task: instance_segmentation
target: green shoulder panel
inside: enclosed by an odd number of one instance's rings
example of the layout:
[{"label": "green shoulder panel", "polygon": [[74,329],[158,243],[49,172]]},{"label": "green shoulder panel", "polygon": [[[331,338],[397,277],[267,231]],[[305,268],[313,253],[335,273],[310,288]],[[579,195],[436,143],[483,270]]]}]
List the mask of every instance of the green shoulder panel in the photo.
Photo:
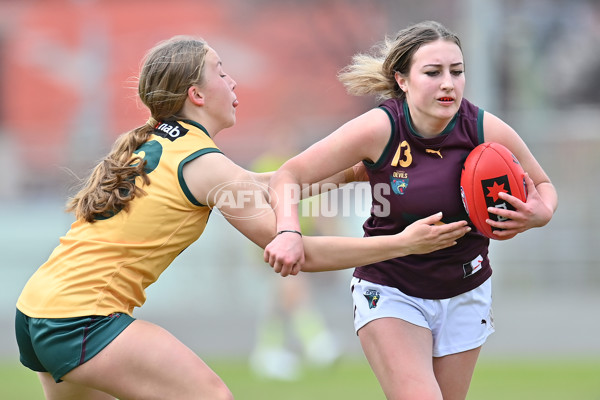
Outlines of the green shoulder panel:
[{"label": "green shoulder panel", "polygon": [[184,193],[190,202],[195,205],[200,206],[207,206],[197,200],[193,195],[189,189],[183,177],[183,167],[189,162],[205,154],[212,153],[223,153],[217,148],[205,148],[193,153],[181,161],[178,167],[178,177],[179,183]]},{"label": "green shoulder panel", "polygon": [[477,123],[478,143],[480,144],[484,143],[484,134],[483,123],[484,113],[485,111],[481,108],[479,108],[478,112]]}]

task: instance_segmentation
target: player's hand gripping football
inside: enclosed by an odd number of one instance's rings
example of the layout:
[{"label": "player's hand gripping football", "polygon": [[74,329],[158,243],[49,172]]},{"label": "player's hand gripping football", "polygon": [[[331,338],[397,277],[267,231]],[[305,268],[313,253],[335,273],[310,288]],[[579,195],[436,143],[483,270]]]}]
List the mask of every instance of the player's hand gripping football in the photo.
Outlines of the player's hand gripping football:
[{"label": "player's hand gripping football", "polygon": [[486,222],[494,228],[493,233],[501,240],[509,239],[529,229],[546,225],[551,219],[553,212],[543,201],[532,179],[525,173],[525,180],[528,194],[526,203],[508,193],[500,192],[499,197],[513,206],[514,210],[491,207],[488,208],[488,212],[495,214],[501,217],[502,221],[495,221],[487,218]]}]

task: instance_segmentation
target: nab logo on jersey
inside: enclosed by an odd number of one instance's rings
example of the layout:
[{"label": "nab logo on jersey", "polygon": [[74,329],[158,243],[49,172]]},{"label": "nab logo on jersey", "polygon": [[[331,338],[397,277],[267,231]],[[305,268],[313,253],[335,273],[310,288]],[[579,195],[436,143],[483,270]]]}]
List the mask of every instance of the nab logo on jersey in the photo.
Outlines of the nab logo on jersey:
[{"label": "nab logo on jersey", "polygon": [[174,121],[166,122],[160,124],[156,129],[155,127],[154,133],[159,136],[166,138],[172,141],[187,134],[188,130],[180,125]]}]

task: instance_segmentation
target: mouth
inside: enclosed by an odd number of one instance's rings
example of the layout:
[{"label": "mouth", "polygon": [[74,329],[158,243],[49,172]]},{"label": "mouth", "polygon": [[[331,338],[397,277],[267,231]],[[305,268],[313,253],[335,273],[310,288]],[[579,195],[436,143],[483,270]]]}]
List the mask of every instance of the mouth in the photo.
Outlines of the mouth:
[{"label": "mouth", "polygon": [[449,97],[445,96],[447,97],[442,97],[438,99],[438,101],[445,102],[453,102],[455,98]]},{"label": "mouth", "polygon": [[239,101],[236,99],[235,99],[232,104],[233,107],[235,108],[239,105]]}]

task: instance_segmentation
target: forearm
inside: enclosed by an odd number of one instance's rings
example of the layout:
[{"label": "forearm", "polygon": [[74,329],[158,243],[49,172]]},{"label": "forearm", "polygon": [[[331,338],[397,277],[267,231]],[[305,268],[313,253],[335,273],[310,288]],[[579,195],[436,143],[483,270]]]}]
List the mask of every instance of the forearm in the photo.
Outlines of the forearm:
[{"label": "forearm", "polygon": [[556,211],[558,204],[558,197],[557,192],[553,184],[549,182],[545,182],[537,185],[536,188],[540,195],[544,204],[554,212]]},{"label": "forearm", "polygon": [[[331,176],[316,183],[310,184],[291,183],[291,181],[280,178],[271,181],[270,185],[278,199],[287,198],[293,201],[288,206],[297,206],[297,202],[294,201],[295,197],[290,198],[287,194],[294,192],[283,188],[287,185],[298,185],[299,191],[299,200],[304,199],[331,191],[339,188],[345,184],[355,181],[356,177],[354,167],[343,170]],[[279,215],[276,210],[276,214],[279,221]]]},{"label": "forearm", "polygon": [[348,183],[359,181],[366,181],[369,179],[364,166],[362,162],[360,162],[355,165],[337,173],[325,179],[302,190],[301,197],[302,199],[319,194],[321,194],[340,187]]},{"label": "forearm", "polygon": [[327,236],[316,237],[304,236],[303,242],[306,260],[304,265],[301,271],[310,272],[331,271],[352,268],[394,258],[404,256],[410,253],[408,249],[398,244],[399,242],[395,236],[382,236],[362,238],[346,237],[325,237]]},{"label": "forearm", "polygon": [[541,224],[538,226],[543,226],[547,224],[551,219],[558,206],[558,196],[555,187],[549,182],[544,182],[537,185],[536,189],[539,194],[540,198],[546,209],[539,210]]},{"label": "forearm", "polygon": [[277,225],[277,231],[286,230],[296,230],[300,231],[300,226],[298,216],[298,205],[301,195],[300,190],[301,186],[297,178],[292,174],[284,170],[279,170],[271,177],[270,184],[270,203],[275,213]]},{"label": "forearm", "polygon": [[309,197],[321,194],[333,190],[337,189],[344,184],[348,182],[345,180],[346,176],[344,171],[335,174],[327,178],[316,183],[310,184],[306,184],[302,185],[301,195],[301,199],[309,198]]},{"label": "forearm", "polygon": [[[294,233],[283,233],[266,247],[264,259],[273,267],[275,271],[285,276],[298,273],[300,270],[308,272],[331,271],[355,267],[404,256],[411,254],[427,254],[456,244],[458,239],[470,231],[466,221],[460,221],[439,225],[443,213],[438,213],[416,221],[397,234],[362,238],[342,237],[302,237]],[[295,251],[299,248],[303,249],[301,258],[296,257]],[[283,236],[288,236],[282,243]],[[275,243],[279,238],[280,242]]]}]

